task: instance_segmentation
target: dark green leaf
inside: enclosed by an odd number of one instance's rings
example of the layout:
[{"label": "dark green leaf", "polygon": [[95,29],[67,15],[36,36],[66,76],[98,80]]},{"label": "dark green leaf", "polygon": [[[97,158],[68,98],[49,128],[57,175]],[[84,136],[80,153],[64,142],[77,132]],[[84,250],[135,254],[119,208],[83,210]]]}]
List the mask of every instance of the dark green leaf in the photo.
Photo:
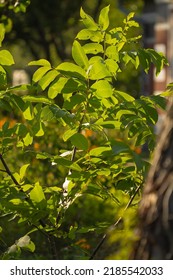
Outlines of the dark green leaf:
[{"label": "dark green leaf", "polygon": [[85,137],[85,136],[79,133],[76,133],[72,135],[69,139],[73,145],[79,149],[83,150],[87,150],[89,145],[88,141]]}]

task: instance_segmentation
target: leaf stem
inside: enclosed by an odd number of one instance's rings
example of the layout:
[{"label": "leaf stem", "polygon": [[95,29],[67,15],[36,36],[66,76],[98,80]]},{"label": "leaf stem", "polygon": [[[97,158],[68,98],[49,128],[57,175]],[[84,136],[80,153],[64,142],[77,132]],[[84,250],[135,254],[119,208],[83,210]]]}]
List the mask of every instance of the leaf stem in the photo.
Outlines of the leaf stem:
[{"label": "leaf stem", "polygon": [[[97,252],[98,252],[105,241],[107,239],[108,235],[109,232],[116,228],[121,221],[122,221],[123,217],[123,214],[122,216],[118,218],[118,219],[113,225],[109,227],[108,232],[108,233],[106,233],[105,233],[96,247],[93,252],[89,259],[90,260],[94,259],[95,256]],[[124,207],[124,211],[125,211],[129,208],[133,201],[135,197],[139,191],[141,187],[141,185],[139,185],[135,191],[135,192],[130,199],[127,204],[125,208]]]}]

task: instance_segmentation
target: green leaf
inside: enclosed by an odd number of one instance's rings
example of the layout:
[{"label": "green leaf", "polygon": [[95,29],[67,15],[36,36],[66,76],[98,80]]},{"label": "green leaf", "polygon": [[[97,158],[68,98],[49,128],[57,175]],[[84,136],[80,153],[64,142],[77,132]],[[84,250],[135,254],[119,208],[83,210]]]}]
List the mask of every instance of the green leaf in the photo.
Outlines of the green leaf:
[{"label": "green leaf", "polygon": [[148,50],[143,49],[139,49],[138,51],[138,55],[140,63],[140,64],[143,68],[146,73],[148,73],[150,66],[151,59],[147,51]]},{"label": "green leaf", "polygon": [[108,81],[104,80],[100,80],[96,82],[91,86],[91,90],[92,89],[94,94],[99,98],[107,98],[112,96],[113,92],[113,91],[112,87]]},{"label": "green leaf", "polygon": [[165,97],[163,97],[164,95],[162,97],[162,93],[159,95],[154,95],[147,97],[153,101],[156,106],[161,108],[161,109],[165,110],[166,108],[167,101]]},{"label": "green leaf", "polygon": [[72,56],[74,60],[76,63],[77,64],[83,68],[87,70],[87,69],[89,65],[88,59],[85,53],[83,48],[78,41],[75,40],[73,44],[72,51]]},{"label": "green leaf", "polygon": [[36,71],[35,72],[32,78],[32,80],[35,82],[37,82],[52,68],[48,66],[44,66],[42,67],[41,67]]},{"label": "green leaf", "polygon": [[80,66],[73,64],[75,63],[66,62],[64,62],[60,64],[56,69],[61,73],[67,76],[68,77],[78,78],[82,80],[85,80],[86,78],[86,74],[84,70],[84,68],[83,70]]},{"label": "green leaf", "polygon": [[25,107],[23,111],[23,115],[26,120],[32,120],[34,117],[33,108],[30,102],[27,101],[25,105]]},{"label": "green leaf", "polygon": [[44,135],[44,124],[42,122],[38,121],[37,121],[32,128],[32,130],[34,134],[36,137],[40,137]]},{"label": "green leaf", "polygon": [[49,121],[53,120],[54,116],[54,115],[52,111],[49,106],[45,106],[42,110],[41,115],[41,119],[44,121]]},{"label": "green leaf", "polygon": [[87,29],[95,31],[98,30],[98,26],[97,24],[93,19],[93,18],[86,13],[85,13],[83,9],[81,7],[80,11],[80,15],[83,21],[83,23]]},{"label": "green leaf", "polygon": [[115,129],[119,130],[121,126],[121,122],[117,121],[104,121],[103,119],[100,119],[94,123],[108,129]]},{"label": "green leaf", "polygon": [[63,140],[66,141],[75,134],[76,134],[77,130],[78,129],[70,129],[66,131],[63,135]]},{"label": "green leaf", "polygon": [[153,124],[157,124],[156,123],[158,120],[158,113],[156,109],[154,104],[147,102],[146,101],[148,100],[144,100],[145,99],[141,100],[137,100],[141,103],[142,107],[144,110],[146,118],[147,119]]},{"label": "green leaf", "polygon": [[95,148],[91,150],[90,149],[89,155],[92,156],[98,157],[103,155],[103,154],[111,151],[111,147],[105,146],[101,147],[103,146]]},{"label": "green leaf", "polygon": [[18,109],[22,111],[23,112],[26,108],[26,104],[20,96],[13,94],[12,95],[11,93],[10,98],[13,103],[17,108]]},{"label": "green leaf", "polygon": [[115,141],[115,139],[112,143],[112,150],[114,155],[121,154],[119,153],[126,152],[130,152],[130,150],[129,146],[125,143],[121,141]]},{"label": "green leaf", "polygon": [[107,68],[104,60],[102,59],[97,59],[90,67],[90,71],[88,71],[88,75],[89,79],[94,80],[102,79],[108,77],[112,76],[111,75]]},{"label": "green leaf", "polygon": [[46,206],[46,201],[44,193],[42,188],[38,182],[37,182],[34,187],[30,192],[30,198],[33,203],[34,204],[41,209],[44,209]]},{"label": "green leaf", "polygon": [[132,18],[134,17],[135,13],[134,12],[130,12],[127,16],[127,21],[128,21]]},{"label": "green leaf", "polygon": [[76,38],[82,40],[91,40],[92,42],[96,42],[98,43],[103,41],[103,33],[100,32],[102,31],[94,31],[86,29],[81,30],[77,35]]},{"label": "green leaf", "polygon": [[70,110],[74,108],[75,108],[76,105],[81,104],[86,101],[86,97],[84,95],[80,94],[75,93],[77,94],[71,96],[70,99],[65,101],[64,103],[64,107],[66,110]]},{"label": "green leaf", "polygon": [[31,136],[29,132],[28,132],[24,138],[23,137],[24,145],[27,146],[31,145],[33,141],[33,137]]},{"label": "green leaf", "polygon": [[2,46],[2,42],[4,39],[5,33],[5,29],[3,24],[0,24],[0,48]]},{"label": "green leaf", "polygon": [[72,135],[69,139],[73,145],[79,149],[83,150],[87,150],[89,145],[88,142],[88,141],[85,137],[85,136],[79,133],[76,133]]},{"label": "green leaf", "polygon": [[28,101],[34,103],[51,104],[52,104],[52,101],[51,100],[47,98],[42,96],[43,95],[38,96],[26,95],[27,96],[23,96],[23,100],[26,101]]},{"label": "green leaf", "polygon": [[116,115],[117,119],[120,120],[122,116],[127,115],[125,116],[130,115],[135,115],[135,112],[131,110],[127,110],[123,109],[125,110],[119,110]]},{"label": "green leaf", "polygon": [[163,68],[164,65],[168,65],[168,62],[164,55],[161,53],[156,52],[154,49],[148,49],[147,51],[151,58],[151,60],[155,66],[156,68],[156,76],[160,73]]},{"label": "green leaf", "polygon": [[94,54],[103,53],[103,46],[101,44],[95,43],[88,43],[87,45],[86,43],[83,47],[85,53],[88,54]]},{"label": "green leaf", "polygon": [[124,92],[120,91],[117,91],[117,89],[114,93],[116,97],[117,98],[121,100],[122,101],[127,101],[132,102],[136,99],[135,98],[128,94]]},{"label": "green leaf", "polygon": [[7,85],[7,76],[6,72],[0,64],[0,90],[3,89],[5,89]]},{"label": "green leaf", "polygon": [[52,99],[54,99],[59,93],[63,94],[67,94],[72,93],[79,91],[83,91],[87,89],[86,84],[76,79],[61,77],[59,79],[54,81],[50,86],[48,92],[48,97]]},{"label": "green leaf", "polygon": [[49,108],[53,114],[53,116],[57,119],[61,118],[68,124],[69,124],[73,121],[74,117],[75,116],[69,113],[69,112],[64,109],[62,109],[58,106],[56,105],[53,105],[49,106]]},{"label": "green leaf", "polygon": [[46,66],[50,68],[51,68],[51,66],[50,62],[44,59],[38,59],[40,60],[32,61],[29,63],[27,64],[30,66]]},{"label": "green leaf", "polygon": [[106,52],[107,53],[105,53],[107,57],[116,61],[119,62],[119,53],[116,46],[110,45],[112,46],[107,47]]},{"label": "green leaf", "polygon": [[112,59],[106,59],[105,62],[108,69],[111,74],[115,76],[120,70],[118,63],[116,62]]},{"label": "green leaf", "polygon": [[20,168],[19,177],[20,175],[20,180],[22,180],[24,178],[26,171],[30,164],[26,164],[24,165]]},{"label": "green leaf", "polygon": [[13,57],[9,51],[5,50],[1,50],[0,53],[0,65],[10,66],[14,64],[14,60]]},{"label": "green leaf", "polygon": [[101,10],[99,17],[99,25],[104,32],[108,27],[109,25],[109,9],[110,5],[109,5],[105,7]]},{"label": "green leaf", "polygon": [[54,81],[50,86],[48,92],[48,97],[52,99],[54,99],[60,92],[61,94],[61,92],[68,80],[68,78],[60,77],[59,79]]},{"label": "green leaf", "polygon": [[99,170],[95,173],[97,173],[97,175],[104,176],[109,176],[111,172],[110,171],[110,170],[106,168],[104,169]]},{"label": "green leaf", "polygon": [[58,76],[58,72],[56,70],[52,70],[50,71],[43,76],[39,82],[39,84],[42,89],[43,90],[44,90],[49,86],[52,81],[54,81],[54,79]]}]

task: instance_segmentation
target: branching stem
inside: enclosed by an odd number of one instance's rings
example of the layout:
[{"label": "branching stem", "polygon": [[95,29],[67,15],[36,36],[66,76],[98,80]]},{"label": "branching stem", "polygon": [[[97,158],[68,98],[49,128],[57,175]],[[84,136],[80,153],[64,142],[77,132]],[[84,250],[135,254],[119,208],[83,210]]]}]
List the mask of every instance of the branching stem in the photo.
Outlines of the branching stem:
[{"label": "branching stem", "polygon": [[[93,252],[89,259],[91,260],[94,259],[94,258],[96,254],[100,249],[103,244],[106,240],[108,236],[108,234],[113,229],[115,229],[122,220],[123,218],[123,216],[119,217],[117,221],[110,227],[109,226],[108,232],[108,233],[106,233],[105,233],[96,247]],[[125,208],[124,207],[124,212],[129,208],[133,201],[135,197],[139,191],[141,187],[141,185],[139,185],[135,191],[135,192],[130,199],[127,204]]]}]

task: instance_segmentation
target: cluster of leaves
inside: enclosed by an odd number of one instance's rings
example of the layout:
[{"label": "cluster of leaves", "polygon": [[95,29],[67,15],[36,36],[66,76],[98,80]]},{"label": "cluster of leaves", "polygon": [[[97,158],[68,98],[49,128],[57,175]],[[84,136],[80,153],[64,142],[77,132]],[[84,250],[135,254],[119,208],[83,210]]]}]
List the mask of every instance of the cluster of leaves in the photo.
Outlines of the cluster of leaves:
[{"label": "cluster of leaves", "polygon": [[[0,158],[4,175],[1,180],[0,189],[1,194],[0,205],[1,217],[9,215],[11,220],[15,220],[19,224],[29,224],[32,228],[14,246],[3,254],[3,258],[11,258],[12,254],[18,253],[24,248],[33,252],[36,248],[28,236],[37,231],[45,236],[50,244],[52,257],[56,258],[54,242],[66,238],[73,243],[77,234],[83,234],[95,230],[100,231],[99,225],[79,228],[76,220],[73,224],[67,226],[66,219],[69,209],[73,209],[76,202],[86,195],[91,195],[104,201],[110,200],[121,213],[124,202],[143,184],[147,166],[145,159],[135,149],[147,143],[150,151],[154,149],[155,139],[153,128],[158,118],[157,107],[165,108],[165,99],[161,96],[142,96],[136,100],[126,92],[119,91],[116,87],[118,76],[131,63],[135,69],[142,68],[147,74],[151,64],[155,64],[157,75],[167,62],[164,56],[151,49],[137,48],[141,36],[130,37],[131,29],[140,27],[134,19],[134,13],[130,13],[123,21],[123,26],[109,29],[109,6],[102,8],[98,19],[98,23],[81,8],[80,15],[85,28],[77,34],[72,47],[72,62],[61,62],[57,67],[52,67],[49,61],[42,59],[30,62],[29,66],[38,68],[33,75],[31,84],[12,87],[7,85],[6,67],[13,65],[14,61],[10,53],[5,50],[0,50],[0,77],[1,81],[0,104],[2,109],[11,112],[18,113],[18,119],[12,127],[8,121],[4,122],[0,131]],[[52,123],[61,131],[56,140],[58,148],[55,153],[46,151],[32,151],[36,160],[47,161],[51,167],[56,169],[59,176],[57,185],[48,186],[26,175],[32,167],[30,162],[23,165],[18,172],[12,173],[6,161],[6,155],[11,151],[16,154],[19,149],[24,156],[27,149],[31,152],[36,139],[44,138],[50,129]],[[1,25],[1,42],[4,36],[4,29]],[[55,135],[57,129],[50,132]],[[123,135],[124,141],[118,136]]]},{"label": "cluster of leaves", "polygon": [[26,12],[26,9],[30,2],[30,0],[1,0],[0,3],[0,15],[1,13],[0,19],[0,23],[3,24],[7,32],[11,31],[12,25],[12,16],[11,16],[13,13]]}]

